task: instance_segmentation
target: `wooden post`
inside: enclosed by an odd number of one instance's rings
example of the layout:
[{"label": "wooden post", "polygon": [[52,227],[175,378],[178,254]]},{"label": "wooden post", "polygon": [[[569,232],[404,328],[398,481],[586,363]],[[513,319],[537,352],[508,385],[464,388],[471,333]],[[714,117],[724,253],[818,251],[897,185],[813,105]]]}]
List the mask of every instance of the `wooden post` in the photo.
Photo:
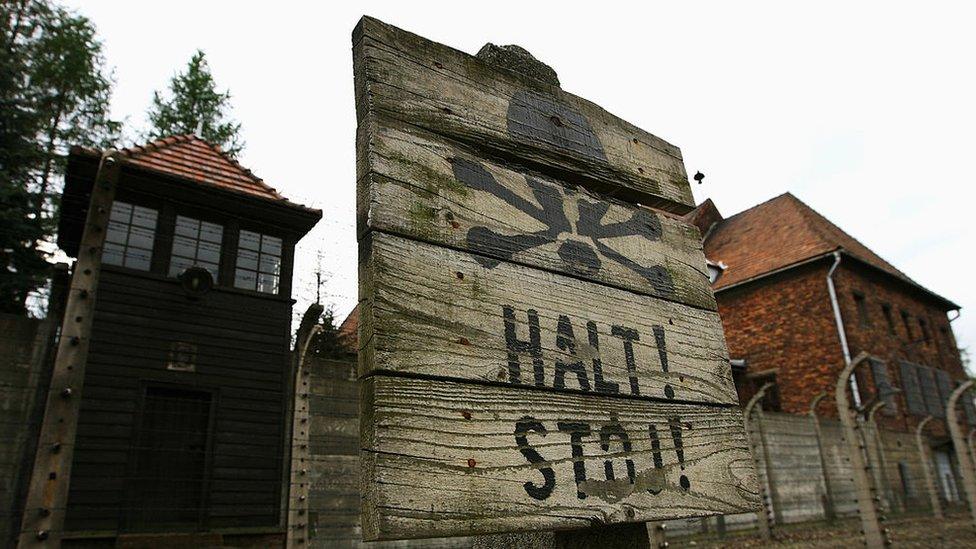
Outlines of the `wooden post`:
[{"label": "wooden post", "polygon": [[57,354],[54,365],[23,515],[18,548],[59,547],[63,533],[70,478],[86,364],[90,341],[97,286],[101,267],[102,251],[122,161],[113,149],[103,154],[91,192],[89,206],[63,318]]},{"label": "wooden post", "polygon": [[917,447],[925,481],[926,489],[928,493],[933,516],[940,527],[940,541],[944,539],[945,524],[940,502],[933,477],[930,463],[932,463],[928,451],[928,445],[925,440],[923,432],[926,424],[935,418],[930,415],[922,419],[916,428],[915,434]]},{"label": "wooden post", "polygon": [[824,484],[824,506],[825,518],[829,521],[834,521],[836,517],[834,506],[833,496],[827,464],[827,460],[822,438],[822,430],[816,409],[819,404],[828,394],[827,392],[822,392],[815,396],[810,405],[809,414],[813,423]]},{"label": "wooden post", "polygon": [[868,473],[870,467],[866,463],[858,431],[862,428],[855,419],[848,402],[846,392],[849,379],[855,368],[870,358],[867,353],[862,352],[852,361],[843,368],[836,381],[835,398],[845,439],[847,443],[854,480],[863,535],[866,546],[875,549],[890,544],[887,529],[881,530],[876,506],[877,500]]},{"label": "wooden post", "polygon": [[324,308],[317,303],[310,306],[304,315],[297,332],[294,360],[293,403],[291,437],[291,452],[289,484],[286,491],[289,495],[286,541],[286,547],[290,548],[308,546],[308,501],[310,481],[308,477],[309,437],[309,383],[310,371],[306,365],[307,352],[313,336],[323,330],[319,322]]},{"label": "wooden post", "polygon": [[[766,486],[769,480],[768,473],[769,468],[768,459],[768,454],[765,450],[765,441],[760,430],[759,434],[759,443],[763,445],[764,449],[763,453],[767,460],[765,472],[767,473],[766,482],[760,480],[759,485],[761,493],[761,509],[757,516],[757,523],[762,539],[767,541],[771,539],[772,535],[770,521],[771,516],[769,508],[770,500]],[[743,416],[747,439],[751,446],[752,434],[750,427],[750,421],[751,415],[757,403],[761,400],[765,393],[773,384],[773,382],[768,382],[762,386],[746,405]],[[757,472],[761,469],[759,460],[753,447],[752,452],[755,467]]]},{"label": "wooden post", "polygon": [[968,455],[966,441],[963,436],[958,420],[956,406],[961,395],[976,384],[976,380],[970,379],[958,386],[951,394],[947,402],[946,418],[955,448],[960,471],[969,508],[975,527],[976,525],[976,474],[973,469],[973,465]]}]

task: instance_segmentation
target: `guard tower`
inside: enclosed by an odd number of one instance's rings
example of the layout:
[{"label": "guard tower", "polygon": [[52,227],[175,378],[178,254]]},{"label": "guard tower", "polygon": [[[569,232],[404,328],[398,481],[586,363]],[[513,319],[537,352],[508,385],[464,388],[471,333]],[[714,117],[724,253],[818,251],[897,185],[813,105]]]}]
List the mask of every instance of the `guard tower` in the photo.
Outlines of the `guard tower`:
[{"label": "guard tower", "polygon": [[[270,541],[283,534],[283,498],[287,493],[288,404],[291,392],[289,371],[292,271],[295,244],[321,219],[321,212],[291,202],[223,152],[196,136],[174,136],[120,152],[121,169],[106,235],[71,474],[64,541],[159,533],[194,532],[216,537],[248,535]],[[69,155],[58,244],[68,255],[76,257],[101,152],[75,147]]]}]

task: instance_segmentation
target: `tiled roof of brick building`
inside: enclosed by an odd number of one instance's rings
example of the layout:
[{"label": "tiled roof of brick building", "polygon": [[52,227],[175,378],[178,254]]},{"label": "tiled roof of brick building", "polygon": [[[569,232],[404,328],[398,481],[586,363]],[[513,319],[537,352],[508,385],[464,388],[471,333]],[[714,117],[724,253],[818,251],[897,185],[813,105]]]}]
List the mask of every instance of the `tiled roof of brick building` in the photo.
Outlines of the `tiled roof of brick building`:
[{"label": "tiled roof of brick building", "polygon": [[[182,135],[162,138],[143,145],[126,148],[119,151],[126,159],[129,164],[159,173],[167,174],[225,190],[281,201],[285,200],[277,191],[216,146],[194,135]],[[76,147],[71,152],[92,155],[100,155],[100,151]]]},{"label": "tiled roof of brick building", "polygon": [[[924,288],[905,274],[790,193],[786,193],[723,220],[716,210],[714,216],[698,211],[690,213],[685,218],[691,221],[709,220],[709,227],[699,227],[705,237],[704,248],[706,257],[711,261],[724,263],[727,267],[712,287],[717,291],[837,251],[841,251],[869,265],[900,279],[949,304],[955,305]],[[714,208],[710,201],[702,204],[700,208]],[[712,217],[719,219],[713,226],[710,222]]]},{"label": "tiled roof of brick building", "polygon": [[359,315],[358,304],[348,315],[339,326],[338,331],[338,336],[341,343],[344,347],[351,352],[358,352],[358,337]]}]

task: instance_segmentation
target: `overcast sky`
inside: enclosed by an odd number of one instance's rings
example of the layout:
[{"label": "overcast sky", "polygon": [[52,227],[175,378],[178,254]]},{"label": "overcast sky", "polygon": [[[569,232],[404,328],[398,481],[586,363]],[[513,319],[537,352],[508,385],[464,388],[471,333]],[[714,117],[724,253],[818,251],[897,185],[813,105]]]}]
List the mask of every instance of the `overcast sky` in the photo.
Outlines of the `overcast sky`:
[{"label": "overcast sky", "polygon": [[117,80],[113,104],[113,116],[127,118],[130,128],[142,128],[153,89],[162,89],[198,47],[206,52],[218,85],[230,89],[247,144],[241,162],[291,199],[323,209],[324,219],[300,246],[295,288],[299,298],[313,296],[316,250],[324,253],[323,267],[332,275],[326,288],[340,318],[355,306],[357,292],[354,223],[354,111],[350,32],[364,13],[472,54],[486,42],[521,45],[556,70],[564,88],[680,147],[689,173],[705,172],[705,183],[694,187],[696,201],[712,198],[726,217],[789,190],[926,287],[964,306],[961,318],[952,324],[962,347],[976,343],[976,293],[972,222],[974,179],[970,170],[976,145],[974,9],[930,2],[899,7],[893,3],[817,2],[800,9],[792,3],[608,2],[392,2],[334,3],[73,0],[67,3],[95,21]]}]

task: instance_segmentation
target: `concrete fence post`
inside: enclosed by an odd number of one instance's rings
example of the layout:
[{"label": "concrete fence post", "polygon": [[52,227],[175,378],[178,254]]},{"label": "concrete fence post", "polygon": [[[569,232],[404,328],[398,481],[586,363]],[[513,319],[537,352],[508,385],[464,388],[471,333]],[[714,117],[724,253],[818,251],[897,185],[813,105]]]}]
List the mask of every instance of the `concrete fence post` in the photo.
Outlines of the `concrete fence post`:
[{"label": "concrete fence post", "polygon": [[830,477],[827,465],[827,458],[823,442],[822,430],[819,417],[816,412],[816,408],[823,399],[828,396],[828,392],[821,392],[813,398],[810,405],[809,414],[814,427],[815,438],[817,445],[823,481],[823,495],[824,499],[823,504],[825,516],[827,520],[832,522],[836,519],[836,515]]},{"label": "concrete fence post", "polygon": [[122,163],[121,156],[112,149],[103,153],[91,192],[88,210],[68,293],[57,352],[53,368],[26,498],[18,542],[19,548],[46,547],[60,547],[64,527],[84,378],[92,332],[92,324],[105,239]]},{"label": "concrete fence post", "polygon": [[661,549],[667,548],[669,545],[666,534],[666,524],[663,522],[648,522],[646,525],[652,548]]},{"label": "concrete fence post", "polygon": [[961,428],[958,421],[957,406],[960,396],[976,384],[976,380],[970,379],[958,386],[951,394],[947,402],[946,418],[956,452],[970,513],[976,527],[976,474],[973,469],[973,464],[969,457],[967,449],[967,443],[963,436]]},{"label": "concrete fence post", "polygon": [[969,432],[967,436],[968,446],[970,454],[974,467],[974,471],[976,471],[976,428],[972,428]]},{"label": "concrete fence post", "polygon": [[940,526],[939,533],[939,540],[944,542],[945,536],[945,526],[944,519],[938,494],[936,490],[936,485],[932,475],[931,460],[928,451],[928,446],[924,436],[924,427],[935,418],[930,415],[922,419],[916,428],[916,442],[925,482],[926,488],[928,494],[933,516]]},{"label": "concrete fence post", "polygon": [[877,479],[881,487],[880,492],[887,502],[886,510],[889,511],[898,506],[898,499],[892,487],[888,473],[888,464],[884,448],[884,444],[880,428],[875,420],[875,414],[887,404],[883,401],[879,400],[872,405],[868,412],[868,422],[873,430],[879,473]]},{"label": "concrete fence post", "polygon": [[307,547],[309,542],[309,500],[311,480],[308,473],[311,463],[309,458],[310,422],[310,387],[309,383],[310,371],[306,360],[309,348],[314,336],[322,331],[322,326],[319,322],[324,310],[323,306],[317,303],[309,306],[303,317],[296,335],[296,346],[293,357],[293,377],[291,446],[289,476],[289,483],[284,492],[288,494],[286,548]]},{"label": "concrete fence post", "polygon": [[[772,535],[771,529],[770,500],[766,484],[769,480],[768,475],[764,475],[766,478],[759,483],[761,494],[761,508],[757,518],[757,523],[762,539],[767,541],[771,539]],[[760,401],[767,391],[773,384],[771,381],[762,386],[748,402],[744,411],[744,425],[748,441],[752,444],[751,416],[756,404]],[[766,456],[767,466],[766,472],[768,473],[768,453],[765,452],[766,443],[761,430],[758,434],[759,442],[763,447],[764,452],[764,456]],[[761,469],[758,456],[755,448],[751,448],[754,462],[757,472]]]},{"label": "concrete fence post", "polygon": [[870,466],[865,462],[864,447],[860,440],[859,432],[863,427],[855,417],[855,413],[851,411],[846,392],[849,379],[856,367],[868,361],[872,357],[863,352],[843,368],[836,381],[835,398],[843,431],[843,438],[847,445],[852,469],[859,515],[866,546],[872,549],[880,548],[891,544],[887,529],[882,529],[879,520],[877,504],[880,499],[873,488],[869,476]]}]

